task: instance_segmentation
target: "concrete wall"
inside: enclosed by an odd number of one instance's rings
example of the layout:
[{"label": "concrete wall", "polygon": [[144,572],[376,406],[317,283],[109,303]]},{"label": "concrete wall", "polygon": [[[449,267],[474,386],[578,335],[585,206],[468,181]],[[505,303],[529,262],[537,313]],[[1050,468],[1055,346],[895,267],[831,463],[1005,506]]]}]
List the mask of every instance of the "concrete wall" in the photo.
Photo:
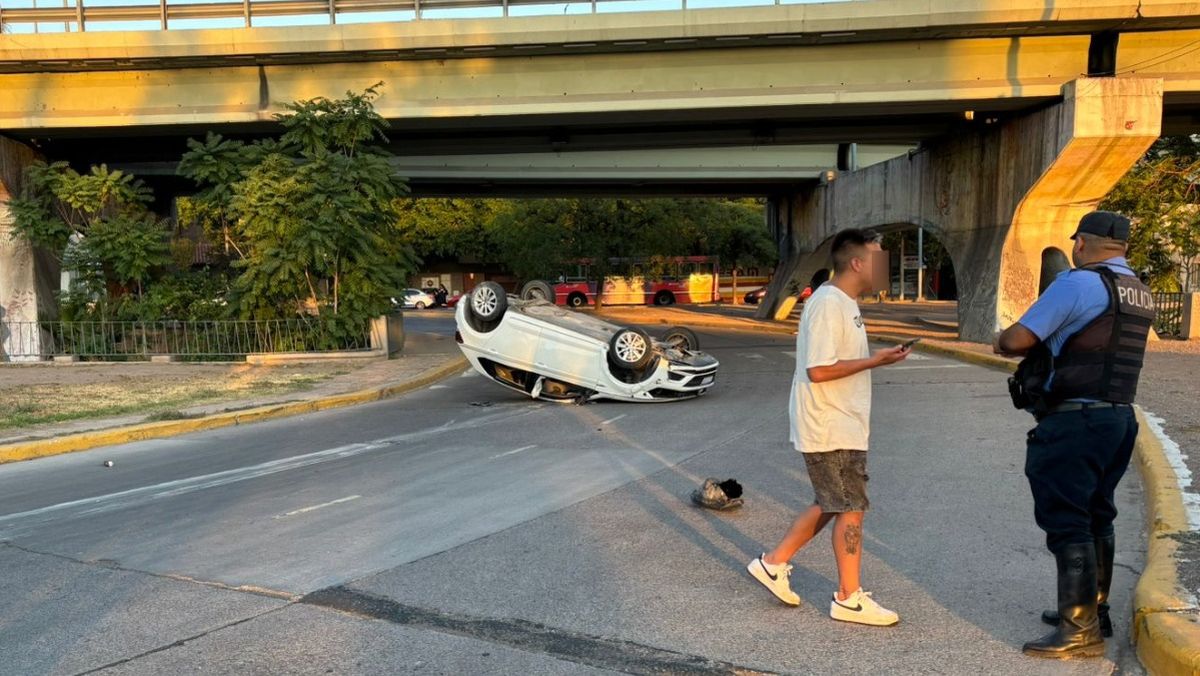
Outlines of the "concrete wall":
[{"label": "concrete wall", "polygon": [[[1154,79],[1082,79],[1064,86],[1062,102],[1013,120],[940,139],[907,156],[841,176],[809,192],[776,199],[776,226],[785,258],[772,290],[783,290],[791,277],[805,282],[815,269],[827,264],[828,252],[817,252],[839,229],[923,226],[943,241],[952,257],[958,277],[960,332],[964,339],[987,342],[998,329],[1014,322],[1036,298],[1043,251],[1049,247],[1070,248],[1069,237],[1082,214],[1092,210],[1160,134],[1162,111],[1162,82]],[[772,313],[780,298],[774,296],[759,312],[765,317]]]}]

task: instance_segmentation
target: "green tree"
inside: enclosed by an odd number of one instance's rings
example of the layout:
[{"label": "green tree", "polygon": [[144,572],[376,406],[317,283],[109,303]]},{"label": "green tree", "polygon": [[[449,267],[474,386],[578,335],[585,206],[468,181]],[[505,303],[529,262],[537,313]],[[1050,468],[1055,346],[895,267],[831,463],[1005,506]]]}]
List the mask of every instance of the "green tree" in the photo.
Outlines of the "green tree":
[{"label": "green tree", "polygon": [[494,262],[496,255],[491,224],[503,213],[511,209],[511,202],[492,199],[408,198],[397,200],[398,226],[402,234],[412,245],[419,258],[457,258],[487,263]]},{"label": "green tree", "polygon": [[1200,137],[1179,136],[1161,138],[1117,185],[1101,205],[1102,208],[1120,212],[1130,217],[1134,225],[1130,239],[1129,259],[1133,268],[1149,273],[1152,287],[1165,291],[1178,291],[1183,281],[1181,273],[1192,270],[1200,259]]},{"label": "green tree", "polygon": [[195,197],[201,211],[235,243],[240,257],[232,265],[239,274],[232,281],[231,299],[243,318],[285,317],[302,312],[318,315],[335,336],[360,334],[369,318],[385,313],[418,262],[399,225],[398,201],[408,190],[390,165],[390,154],[384,149],[386,121],[374,111],[379,84],[361,93],[350,92],[338,100],[320,98],[288,104],[288,112],[277,116],[285,131],[280,139],[245,144],[211,136],[203,142],[194,142],[180,164],[180,172],[196,181],[202,191]]},{"label": "green tree", "polygon": [[[604,278],[614,272],[609,265],[609,258],[635,256],[666,257],[684,255],[716,255],[726,262],[743,265],[769,265],[775,261],[774,245],[766,231],[761,205],[756,202],[707,199],[618,199],[546,199],[515,202],[510,209],[499,211],[488,229],[497,260],[522,279],[554,278],[561,274],[564,263],[576,259],[589,259],[591,280],[601,289]],[[646,273],[652,275],[663,273],[652,262]]]},{"label": "green tree", "polygon": [[39,161],[27,168],[21,196],[11,202],[16,222],[13,235],[26,238],[35,245],[52,252],[71,269],[76,269],[82,282],[69,292],[82,296],[73,300],[90,303],[103,293],[106,279],[133,288],[139,298],[151,273],[169,263],[169,227],[147,209],[153,195],[142,182],[121,171],[110,171],[106,165],[95,166],[86,174],[79,173],[64,162],[47,163]]}]

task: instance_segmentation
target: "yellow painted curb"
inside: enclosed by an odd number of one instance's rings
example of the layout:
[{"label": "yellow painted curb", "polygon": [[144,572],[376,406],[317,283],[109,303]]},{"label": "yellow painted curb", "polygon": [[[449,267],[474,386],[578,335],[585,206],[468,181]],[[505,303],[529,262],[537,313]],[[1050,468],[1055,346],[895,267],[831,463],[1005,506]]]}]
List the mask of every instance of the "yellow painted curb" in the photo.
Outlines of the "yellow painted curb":
[{"label": "yellow painted curb", "polygon": [[1139,408],[1137,412],[1140,429],[1134,457],[1143,480],[1149,541],[1145,567],[1134,591],[1133,637],[1139,659],[1150,674],[1200,674],[1200,608],[1196,607],[1192,595],[1179,581],[1176,556],[1180,543],[1172,536],[1188,533],[1190,529],[1181,489],[1175,472],[1168,461],[1160,441],[1150,428],[1143,411]]},{"label": "yellow painted curb", "polygon": [[39,440],[0,445],[0,464],[85,450],[98,447],[166,437],[280,418],[375,401],[405,393],[431,384],[463,370],[467,365],[466,359],[460,355],[446,364],[416,378],[396,385],[330,396],[314,400],[268,405],[242,411],[220,413],[193,419],[147,423]]}]

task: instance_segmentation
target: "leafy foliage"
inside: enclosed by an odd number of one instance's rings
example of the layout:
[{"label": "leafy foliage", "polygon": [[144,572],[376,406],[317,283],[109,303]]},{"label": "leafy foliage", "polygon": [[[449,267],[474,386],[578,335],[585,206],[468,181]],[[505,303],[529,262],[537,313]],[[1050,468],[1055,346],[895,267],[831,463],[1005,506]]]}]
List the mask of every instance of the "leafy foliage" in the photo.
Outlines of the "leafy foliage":
[{"label": "leafy foliage", "polygon": [[1154,144],[1148,153],[1118,184],[1102,204],[1102,208],[1120,212],[1130,217],[1134,224],[1130,240],[1130,261],[1132,266],[1149,274],[1152,287],[1158,290],[1175,291],[1181,289],[1186,277],[1200,262],[1200,137],[1165,137]]},{"label": "leafy foliage", "polygon": [[87,174],[80,174],[64,162],[47,163],[38,161],[26,169],[22,195],[11,203],[16,219],[14,235],[26,238],[35,245],[57,254],[69,269],[75,269],[82,279],[59,300],[74,311],[95,307],[106,291],[106,279],[135,288],[139,296],[150,275],[169,261],[167,240],[170,229],[146,209],[152,198],[150,191],[137,179],[120,171],[111,171],[104,165],[93,167]]},{"label": "leafy foliage", "polygon": [[281,138],[247,144],[211,135],[202,142],[192,141],[180,165],[180,172],[196,181],[202,190],[193,198],[190,212],[224,237],[238,252],[230,298],[239,315],[245,318],[288,317],[304,312],[318,315],[332,334],[359,332],[368,320],[390,310],[390,298],[397,295],[418,262],[412,250],[405,244],[398,204],[408,188],[394,175],[389,153],[381,147],[387,122],[372,109],[378,94],[378,85],[360,93],[348,92],[342,100],[320,98],[288,105],[288,113],[277,116],[285,131]]}]

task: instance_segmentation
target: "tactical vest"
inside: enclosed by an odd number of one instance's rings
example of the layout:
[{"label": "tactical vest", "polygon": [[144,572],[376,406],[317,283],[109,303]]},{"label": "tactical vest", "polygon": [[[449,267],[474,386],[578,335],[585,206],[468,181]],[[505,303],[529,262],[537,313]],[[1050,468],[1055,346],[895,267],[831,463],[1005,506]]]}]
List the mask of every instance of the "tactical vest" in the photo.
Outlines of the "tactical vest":
[{"label": "tactical vest", "polygon": [[1103,314],[1067,340],[1053,364],[1054,373],[1049,394],[1053,401],[1058,402],[1073,399],[1093,399],[1113,403],[1132,404],[1135,398],[1148,336],[1157,314],[1151,290],[1134,276],[1117,274],[1102,264],[1080,269],[1100,274],[1109,296],[1109,306]]},{"label": "tactical vest", "polygon": [[1062,402],[1073,399],[1086,399],[1129,404],[1134,402],[1148,336],[1157,313],[1150,290],[1135,277],[1117,274],[1102,264],[1078,269],[1100,274],[1109,297],[1109,304],[1104,313],[1067,339],[1058,357],[1053,357],[1044,341],[1035,346],[1021,363],[1009,383],[1014,404],[1017,408],[1032,410],[1036,415],[1043,414]]}]

